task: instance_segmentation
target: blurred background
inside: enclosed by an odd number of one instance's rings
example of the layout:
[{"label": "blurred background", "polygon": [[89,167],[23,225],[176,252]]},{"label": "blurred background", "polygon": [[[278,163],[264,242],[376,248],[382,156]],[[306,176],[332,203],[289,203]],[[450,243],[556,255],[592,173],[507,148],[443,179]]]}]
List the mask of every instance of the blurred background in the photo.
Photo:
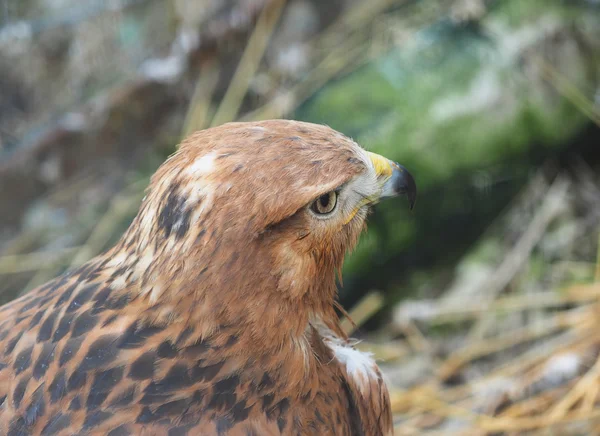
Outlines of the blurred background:
[{"label": "blurred background", "polygon": [[230,121],[289,118],[327,124],[370,148],[407,166],[417,180],[420,195],[413,213],[399,200],[380,205],[355,253],[346,261],[341,299],[359,328],[344,323],[380,361],[390,385],[397,434],[600,434],[600,11],[599,0],[0,0],[0,302],[5,302],[104,251],[116,241],[135,215],[151,174],[189,132]]}]

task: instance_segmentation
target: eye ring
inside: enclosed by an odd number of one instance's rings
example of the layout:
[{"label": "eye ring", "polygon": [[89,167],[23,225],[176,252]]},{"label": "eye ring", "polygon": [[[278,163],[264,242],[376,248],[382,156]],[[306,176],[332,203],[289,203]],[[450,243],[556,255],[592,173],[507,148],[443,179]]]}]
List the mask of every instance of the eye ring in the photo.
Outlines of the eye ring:
[{"label": "eye ring", "polygon": [[315,200],[311,203],[310,208],[311,212],[319,216],[323,217],[331,214],[335,209],[337,205],[338,201],[338,191],[331,191],[327,193],[322,195]]}]

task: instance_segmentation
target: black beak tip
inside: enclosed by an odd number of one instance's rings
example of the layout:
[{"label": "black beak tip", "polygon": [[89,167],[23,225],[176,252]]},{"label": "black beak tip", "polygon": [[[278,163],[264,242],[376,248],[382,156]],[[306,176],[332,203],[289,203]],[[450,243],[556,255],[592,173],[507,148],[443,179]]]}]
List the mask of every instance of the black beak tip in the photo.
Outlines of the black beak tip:
[{"label": "black beak tip", "polygon": [[404,166],[397,164],[398,170],[400,173],[396,180],[395,190],[400,194],[406,195],[409,202],[410,211],[411,209],[412,211],[416,202],[417,193],[417,189],[415,181],[413,177]]}]

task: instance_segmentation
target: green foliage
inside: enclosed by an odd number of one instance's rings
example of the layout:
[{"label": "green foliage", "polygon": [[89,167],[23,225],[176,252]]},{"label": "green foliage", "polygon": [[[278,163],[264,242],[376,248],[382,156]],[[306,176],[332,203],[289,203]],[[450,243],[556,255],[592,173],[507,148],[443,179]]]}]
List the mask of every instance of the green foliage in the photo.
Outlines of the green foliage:
[{"label": "green foliage", "polygon": [[[544,23],[563,18],[565,9],[570,12],[564,23],[567,38],[570,21],[576,14],[582,15],[586,11],[553,2],[503,1],[488,14],[477,31],[470,27],[456,27],[444,20],[417,33],[410,42],[393,50],[356,72],[327,86],[296,112],[296,118],[328,125],[352,137],[363,146],[405,165],[415,176],[420,193],[415,213],[411,215],[396,203],[382,205],[371,223],[370,231],[345,265],[345,275],[364,278],[378,270],[378,264],[392,263],[409,250],[413,251],[444,243],[434,222],[451,219],[466,206],[472,208],[471,219],[489,218],[501,209],[524,181],[514,175],[527,170],[527,162],[522,162],[523,157],[541,149],[548,153],[562,145],[589,120],[540,76],[530,76],[535,59],[527,59],[528,54],[514,51],[515,44],[527,46],[538,40],[544,42]],[[464,187],[472,183],[478,173],[488,174],[491,167],[508,174],[512,181],[507,195],[485,196],[466,205]],[[576,51],[576,62],[569,63],[569,76],[576,86],[586,87],[586,58]],[[483,223],[471,223],[468,216],[463,227],[453,231],[464,232],[465,241],[475,238]],[[449,256],[447,247],[438,246],[439,257]],[[423,196],[435,195],[437,203],[423,201]],[[389,259],[381,259],[382,251],[390,255]],[[402,274],[399,267],[393,274]],[[424,245],[423,238],[432,239]]]}]

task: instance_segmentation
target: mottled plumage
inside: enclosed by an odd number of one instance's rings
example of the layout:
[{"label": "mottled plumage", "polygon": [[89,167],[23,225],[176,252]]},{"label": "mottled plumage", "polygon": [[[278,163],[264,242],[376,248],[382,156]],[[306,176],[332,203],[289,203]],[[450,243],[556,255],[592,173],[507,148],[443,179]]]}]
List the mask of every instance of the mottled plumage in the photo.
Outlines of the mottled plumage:
[{"label": "mottled plumage", "polygon": [[354,246],[363,228],[367,211],[381,197],[406,192],[414,203],[414,181],[402,167],[362,150],[352,141],[328,127],[282,120],[253,123],[233,123],[192,134],[156,172],[135,220],[115,248],[0,308],[0,435],[136,434],[295,435],[376,435],[392,433],[388,393],[378,369],[370,357],[353,349],[342,331],[334,308],[336,295],[335,275],[341,266],[345,252]]}]

